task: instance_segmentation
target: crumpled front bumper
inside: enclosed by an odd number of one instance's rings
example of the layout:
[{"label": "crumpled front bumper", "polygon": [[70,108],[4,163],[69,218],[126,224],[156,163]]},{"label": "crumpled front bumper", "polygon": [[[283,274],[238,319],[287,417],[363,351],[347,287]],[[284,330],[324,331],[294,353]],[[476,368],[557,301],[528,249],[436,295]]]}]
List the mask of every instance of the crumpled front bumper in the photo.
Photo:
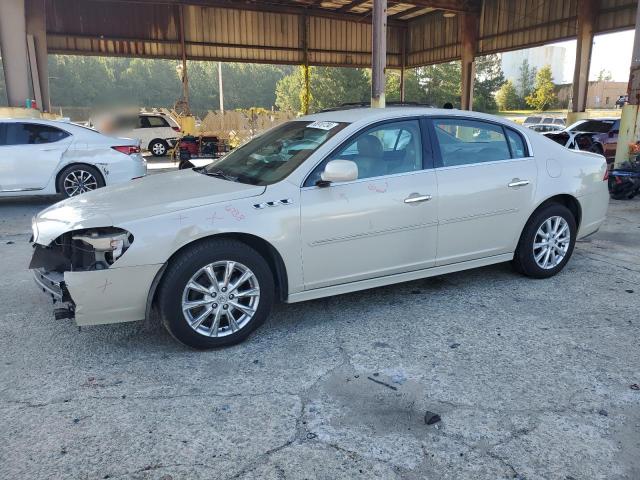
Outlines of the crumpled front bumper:
[{"label": "crumpled front bumper", "polygon": [[157,264],[99,270],[70,272],[47,272],[41,268],[33,269],[36,285],[53,299],[55,304],[60,303],[60,307],[66,306],[74,315],[76,324],[80,326],[116,323],[143,320],[146,314],[147,302],[155,276],[163,265]]}]

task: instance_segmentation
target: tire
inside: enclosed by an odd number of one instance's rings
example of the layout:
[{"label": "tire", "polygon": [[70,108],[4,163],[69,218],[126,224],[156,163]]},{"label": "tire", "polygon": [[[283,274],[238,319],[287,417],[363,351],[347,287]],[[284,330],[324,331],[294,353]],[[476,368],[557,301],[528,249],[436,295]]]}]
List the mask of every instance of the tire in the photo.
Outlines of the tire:
[{"label": "tire", "polygon": [[[207,349],[231,345],[241,342],[265,321],[274,301],[274,280],[272,272],[264,258],[249,246],[238,241],[221,239],[210,239],[197,244],[180,254],[170,262],[158,291],[158,307],[163,323],[171,335],[182,343],[197,349]],[[231,271],[231,278],[225,283],[227,268]],[[212,272],[218,284],[217,293],[212,280]],[[183,312],[184,302],[188,302],[192,305]],[[236,285],[246,275],[246,280]]]},{"label": "tire", "polygon": [[98,169],[92,166],[84,164],[70,165],[64,169],[59,173],[57,181],[57,191],[67,198],[100,188],[105,186],[104,178]]},{"label": "tire", "polygon": [[153,156],[157,157],[161,157],[166,155],[168,151],[169,147],[167,141],[160,139],[155,139],[150,142],[148,149],[152,154]]},{"label": "tire", "polygon": [[[560,272],[571,257],[575,245],[577,230],[576,221],[571,211],[563,205],[553,203],[541,208],[532,215],[522,233],[514,256],[513,265],[517,271],[527,276],[535,278],[548,278]],[[552,237],[551,248],[541,245],[547,241],[544,237],[545,231],[549,231],[553,234],[554,227],[562,234]],[[550,254],[544,253],[550,249]],[[568,230],[568,239],[565,235]]]}]

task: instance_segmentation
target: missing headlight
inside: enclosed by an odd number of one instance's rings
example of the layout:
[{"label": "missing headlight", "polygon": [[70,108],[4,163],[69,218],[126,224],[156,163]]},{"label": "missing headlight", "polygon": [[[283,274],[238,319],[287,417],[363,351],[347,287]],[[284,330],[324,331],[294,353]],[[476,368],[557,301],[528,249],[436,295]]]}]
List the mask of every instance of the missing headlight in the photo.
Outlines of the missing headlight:
[{"label": "missing headlight", "polygon": [[56,271],[61,272],[70,271],[102,270],[108,268],[127,251],[133,241],[133,235],[125,230],[113,227],[104,227],[79,230],[66,233],[59,237],[47,247],[35,244],[35,251],[29,268],[43,268],[48,271]]}]

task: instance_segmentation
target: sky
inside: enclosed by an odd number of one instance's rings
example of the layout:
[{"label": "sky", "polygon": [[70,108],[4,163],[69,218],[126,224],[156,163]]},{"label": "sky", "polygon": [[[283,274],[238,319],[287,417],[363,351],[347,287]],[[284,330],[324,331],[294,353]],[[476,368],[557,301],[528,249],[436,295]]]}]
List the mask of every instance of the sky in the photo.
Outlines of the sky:
[{"label": "sky", "polygon": [[[610,71],[614,81],[627,82],[629,78],[629,74],[634,38],[634,30],[599,35],[595,37],[593,46],[589,80],[595,80],[602,69]],[[564,77],[568,82],[572,81],[575,62],[576,48],[576,40],[573,40],[564,42],[554,43],[550,45],[566,48],[566,52],[564,70]]]}]

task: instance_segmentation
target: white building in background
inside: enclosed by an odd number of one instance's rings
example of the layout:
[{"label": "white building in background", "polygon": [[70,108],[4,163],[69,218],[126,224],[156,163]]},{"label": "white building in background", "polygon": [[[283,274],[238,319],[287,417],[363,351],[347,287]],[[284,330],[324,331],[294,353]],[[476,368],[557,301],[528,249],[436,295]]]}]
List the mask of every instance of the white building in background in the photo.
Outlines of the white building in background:
[{"label": "white building in background", "polygon": [[519,85],[518,79],[520,74],[520,68],[524,60],[528,61],[530,67],[534,67],[538,70],[546,65],[550,65],[552,71],[553,81],[556,85],[571,82],[572,79],[564,79],[564,67],[566,52],[566,47],[550,46],[541,46],[536,48],[507,52],[501,54],[502,68],[506,79],[512,80],[517,89]]}]

